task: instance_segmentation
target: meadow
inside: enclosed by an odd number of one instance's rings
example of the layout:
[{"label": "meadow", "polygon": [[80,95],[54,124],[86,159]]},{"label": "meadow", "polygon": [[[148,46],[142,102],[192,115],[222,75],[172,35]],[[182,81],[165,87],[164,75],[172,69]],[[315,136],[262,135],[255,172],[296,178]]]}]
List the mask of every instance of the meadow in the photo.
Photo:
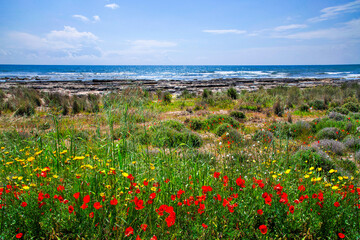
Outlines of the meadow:
[{"label": "meadow", "polygon": [[220,92],[206,90],[195,93],[186,91],[176,95],[165,92],[148,92],[138,88],[129,88],[121,92],[111,92],[99,95],[70,96],[58,93],[48,93],[20,87],[0,92],[0,239],[232,239],[360,239],[360,85],[348,83],[341,86],[319,86],[305,89],[285,86],[251,92],[246,91],[238,92],[233,88]]}]

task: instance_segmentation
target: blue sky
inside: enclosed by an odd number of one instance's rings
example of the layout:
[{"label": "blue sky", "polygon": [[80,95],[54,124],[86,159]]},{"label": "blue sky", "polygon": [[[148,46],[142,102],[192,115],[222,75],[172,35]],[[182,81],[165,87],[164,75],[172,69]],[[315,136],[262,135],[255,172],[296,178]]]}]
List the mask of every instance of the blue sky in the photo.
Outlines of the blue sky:
[{"label": "blue sky", "polygon": [[190,65],[215,64],[233,65],[304,64],[360,64],[360,0],[347,1],[343,0],[304,0],[300,1],[290,0],[190,0],[175,1],[155,0],[64,0],[59,1],[49,0],[0,0],[0,64],[108,64],[115,65],[148,64],[186,64]]}]

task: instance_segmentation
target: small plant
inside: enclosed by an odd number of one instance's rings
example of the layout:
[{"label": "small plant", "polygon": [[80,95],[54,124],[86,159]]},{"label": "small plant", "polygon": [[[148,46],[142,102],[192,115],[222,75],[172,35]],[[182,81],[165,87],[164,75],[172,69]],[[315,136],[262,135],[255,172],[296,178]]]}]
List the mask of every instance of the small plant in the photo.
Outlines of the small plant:
[{"label": "small plant", "polygon": [[165,92],[163,98],[164,103],[166,104],[170,104],[172,99],[172,95],[168,92]]},{"label": "small plant", "polygon": [[246,118],[245,114],[243,112],[239,111],[234,111],[230,113],[230,116],[236,119],[241,120]]},{"label": "small plant", "polygon": [[274,137],[273,133],[267,130],[260,129],[256,131],[255,134],[254,134],[252,139],[255,141],[271,142],[272,141]]},{"label": "small plant", "polygon": [[345,150],[345,145],[342,143],[338,141],[326,139],[324,139],[313,143],[312,146],[319,149],[332,152],[333,153],[339,155],[343,155],[343,154]]},{"label": "small plant", "polygon": [[16,116],[30,116],[34,114],[35,114],[35,110],[33,106],[27,103],[22,105],[16,110],[17,111],[13,114]]},{"label": "small plant", "polygon": [[302,104],[301,106],[300,104],[299,110],[302,112],[309,112],[309,106],[306,104]]},{"label": "small plant", "polygon": [[340,140],[344,138],[343,132],[338,129],[339,128],[331,127],[327,127],[329,128],[325,128],[319,131],[316,136],[317,136],[318,139],[331,139],[335,140],[336,139]]},{"label": "small plant", "polygon": [[274,114],[280,117],[282,117],[283,113],[283,109],[281,105],[280,100],[279,100],[274,104],[273,108]]},{"label": "small plant", "polygon": [[232,87],[227,90],[227,94],[230,98],[234,99],[237,99],[238,96],[236,95],[238,95],[237,92],[235,88]]},{"label": "small plant", "polygon": [[211,90],[205,89],[204,89],[202,94],[202,98],[206,99],[212,96],[213,94]]},{"label": "small plant", "polygon": [[344,108],[350,111],[351,112],[359,112],[360,108],[360,105],[357,103],[351,102],[347,102],[349,103],[346,103],[341,107]]},{"label": "small plant", "polygon": [[325,102],[320,100],[316,100],[312,102],[311,101],[310,106],[314,108],[312,109],[319,110],[325,110],[327,107],[325,103],[323,103]]}]

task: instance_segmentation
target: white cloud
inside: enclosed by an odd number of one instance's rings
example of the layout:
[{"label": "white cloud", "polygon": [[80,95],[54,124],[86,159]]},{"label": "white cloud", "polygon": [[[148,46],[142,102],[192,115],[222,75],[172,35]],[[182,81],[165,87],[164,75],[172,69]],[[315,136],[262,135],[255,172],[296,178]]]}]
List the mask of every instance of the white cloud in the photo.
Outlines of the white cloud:
[{"label": "white cloud", "polygon": [[113,9],[115,9],[119,7],[120,6],[115,3],[111,3],[113,4],[106,4],[105,7]]},{"label": "white cloud", "polygon": [[340,14],[348,12],[353,12],[360,8],[360,0],[355,0],[355,1],[347,3],[348,4],[339,5],[325,8],[321,10],[321,15],[317,17],[311,18],[308,20],[311,22],[316,22],[328,20],[328,19],[333,18]]},{"label": "white cloud", "polygon": [[360,37],[360,18],[345,23],[342,27],[334,28],[323,29],[319,30],[303,32],[292,34],[274,36],[279,38],[300,39],[304,40],[315,39],[359,39]]},{"label": "white cloud", "polygon": [[7,38],[6,48],[23,56],[30,56],[34,57],[58,58],[88,56],[100,56],[100,49],[97,47],[98,37],[90,32],[80,32],[75,28],[65,25],[63,30],[54,30],[44,35],[43,37],[27,33],[19,32],[11,32]]},{"label": "white cloud", "polygon": [[203,32],[214,34],[244,34],[247,32],[243,30],[231,29],[224,30],[226,29],[222,30],[203,30]]},{"label": "white cloud", "polygon": [[290,25],[279,26],[273,29],[276,31],[283,31],[297,29],[305,28],[308,26],[304,24],[292,24]]},{"label": "white cloud", "polygon": [[100,17],[98,15],[94,15],[96,16],[93,16],[94,22],[96,22],[100,21]]},{"label": "white cloud", "polygon": [[75,15],[71,16],[73,17],[80,20],[84,22],[88,22],[90,20],[88,18],[82,15]]}]

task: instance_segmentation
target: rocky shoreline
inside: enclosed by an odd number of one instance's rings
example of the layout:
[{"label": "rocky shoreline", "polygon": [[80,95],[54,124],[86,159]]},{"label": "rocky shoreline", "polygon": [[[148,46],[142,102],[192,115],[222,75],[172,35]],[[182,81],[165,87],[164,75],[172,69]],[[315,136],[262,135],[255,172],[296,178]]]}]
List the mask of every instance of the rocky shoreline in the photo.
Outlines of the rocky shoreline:
[{"label": "rocky shoreline", "polygon": [[50,92],[60,92],[65,94],[76,95],[89,94],[87,93],[101,94],[111,91],[122,90],[129,87],[140,87],[149,91],[156,91],[158,90],[167,91],[173,94],[178,94],[185,90],[192,92],[198,92],[207,89],[215,91],[220,91],[227,88],[234,87],[238,91],[244,90],[249,91],[255,91],[262,87],[266,89],[273,88],[279,86],[296,86],[302,88],[312,87],[320,85],[328,85],[337,86],[347,82],[354,82],[359,83],[360,79],[349,80],[337,78],[327,78],[325,79],[309,78],[296,79],[292,78],[257,78],[253,79],[235,78],[230,79],[196,80],[187,81],[189,80],[103,80],[81,81],[49,81],[22,79],[1,79],[0,85],[0,89],[5,90],[14,87],[22,86],[36,89],[41,91]]}]

